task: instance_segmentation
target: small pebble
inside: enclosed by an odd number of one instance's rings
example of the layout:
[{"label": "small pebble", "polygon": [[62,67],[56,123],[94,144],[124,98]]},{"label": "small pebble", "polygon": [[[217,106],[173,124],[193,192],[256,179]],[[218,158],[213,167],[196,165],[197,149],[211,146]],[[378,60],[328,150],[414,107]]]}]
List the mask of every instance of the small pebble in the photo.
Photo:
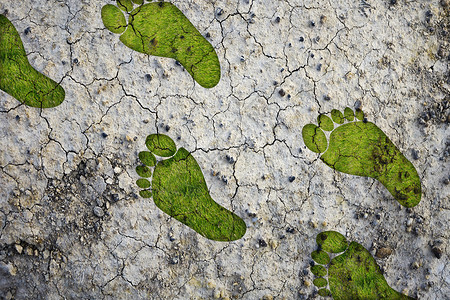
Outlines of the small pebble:
[{"label": "small pebble", "polygon": [[119,201],[119,194],[112,194],[111,197],[112,202],[114,203],[118,201]]},{"label": "small pebble", "polygon": [[224,176],[221,177],[223,178],[221,178],[224,183],[227,184],[228,183],[228,179]]},{"label": "small pebble", "polygon": [[150,74],[146,74],[145,77],[145,78],[149,83],[152,79],[152,76]]},{"label": "small pebble", "polygon": [[104,212],[102,208],[98,206],[95,206],[93,210],[95,216],[96,216],[100,218],[104,216]]},{"label": "small pebble", "polygon": [[266,247],[267,245],[268,244],[264,241],[266,240],[260,239],[258,241],[258,245],[261,247]]},{"label": "small pebble", "polygon": [[105,138],[109,135],[103,132],[101,135],[104,139]]},{"label": "small pebble", "polygon": [[15,244],[15,248],[18,253],[21,254],[22,254],[23,248],[21,245],[17,244]]},{"label": "small pebble", "polygon": [[235,162],[234,158],[228,155],[226,155],[226,160],[231,164],[233,164]]},{"label": "small pebble", "polygon": [[413,222],[413,219],[411,218],[409,218],[406,223],[407,226],[411,226]]},{"label": "small pebble", "polygon": [[280,21],[280,17],[276,17],[275,22],[275,23],[279,23]]},{"label": "small pebble", "polygon": [[416,261],[411,264],[411,269],[416,270],[420,267],[419,263]]},{"label": "small pebble", "polygon": [[425,19],[427,23],[429,23],[433,15],[431,11],[429,10],[425,12]]},{"label": "small pebble", "polygon": [[299,40],[300,42],[304,42],[304,37],[300,37]]},{"label": "small pebble", "polygon": [[378,249],[376,253],[376,257],[381,258],[385,258],[392,254],[392,252],[393,252],[391,248],[385,247],[381,247],[383,248]]},{"label": "small pebble", "polygon": [[24,34],[27,35],[30,33],[31,33],[31,29],[32,28],[28,27],[24,30]]},{"label": "small pebble", "polygon": [[418,150],[414,149],[411,150],[411,151],[413,159],[416,160],[418,160],[420,158]]},{"label": "small pebble", "polygon": [[286,93],[285,92],[283,89],[280,89],[279,92],[278,92],[281,97],[284,97]]},{"label": "small pebble", "polygon": [[355,109],[360,109],[361,107],[361,101],[360,100],[356,100],[354,105]]},{"label": "small pebble", "polygon": [[119,167],[117,165],[114,169],[114,173],[116,174],[120,174],[122,171],[123,170]]},{"label": "small pebble", "polygon": [[288,178],[289,182],[293,182],[294,181],[296,177],[295,176],[291,176]]},{"label": "small pebble", "polygon": [[286,230],[287,233],[291,233],[291,234],[295,233],[295,228],[288,227]]},{"label": "small pebble", "polygon": [[432,251],[432,252],[435,256],[436,258],[440,259],[442,256],[442,251],[441,249],[437,247],[433,247],[431,251]]}]

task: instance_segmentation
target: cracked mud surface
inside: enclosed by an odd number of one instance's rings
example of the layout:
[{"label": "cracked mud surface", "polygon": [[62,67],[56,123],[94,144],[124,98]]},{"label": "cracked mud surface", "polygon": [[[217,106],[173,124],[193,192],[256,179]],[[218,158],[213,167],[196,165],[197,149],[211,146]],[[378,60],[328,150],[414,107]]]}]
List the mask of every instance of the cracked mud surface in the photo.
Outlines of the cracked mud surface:
[{"label": "cracked mud surface", "polygon": [[[343,233],[349,241],[357,241],[373,255],[390,287],[406,295],[422,299],[445,299],[450,294],[449,233],[450,186],[449,159],[449,4],[447,0],[419,1],[277,1],[173,2],[216,50],[222,68],[221,80],[213,89],[199,87],[172,59],[148,56],[129,49],[101,23],[101,8],[110,1],[29,1],[0,3],[0,13],[5,14],[18,30],[31,66],[61,84],[66,94],[65,101],[51,110],[27,107],[6,93],[0,92],[1,133],[0,174],[0,297],[22,299],[32,298],[161,299],[303,299],[319,297],[310,268],[317,234],[328,229]],[[242,239],[225,244],[208,240],[160,211],[152,201],[140,197],[135,170],[144,137],[155,132],[167,134],[194,156],[203,172],[212,198],[244,219],[248,230]],[[405,209],[377,180],[340,173],[323,164],[302,142],[301,128],[316,121],[317,116],[345,106],[364,110],[366,118],[378,126],[417,169],[422,185],[422,200],[416,207]]]}]

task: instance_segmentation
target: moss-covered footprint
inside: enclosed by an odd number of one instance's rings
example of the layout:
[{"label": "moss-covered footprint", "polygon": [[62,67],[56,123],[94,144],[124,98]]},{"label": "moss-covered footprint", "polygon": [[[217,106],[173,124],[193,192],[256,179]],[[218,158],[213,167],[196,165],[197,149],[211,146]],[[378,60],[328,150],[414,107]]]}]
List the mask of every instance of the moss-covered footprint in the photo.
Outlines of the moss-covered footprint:
[{"label": "moss-covered footprint", "polygon": [[[122,34],[119,39],[128,47],[136,51],[156,56],[172,58],[180,62],[193,78],[197,82],[203,87],[208,88],[214,87],[220,81],[220,65],[217,54],[212,46],[199,32],[179,9],[171,3],[165,2],[156,2],[143,4],[144,0],[117,0],[117,7],[111,4],[105,5],[102,9],[101,14],[104,25],[113,33]],[[129,12],[128,24],[121,10]],[[133,3],[140,5],[133,10]]]},{"label": "moss-covered footprint", "polygon": [[[188,226],[206,238],[217,241],[233,241],[241,238],[246,233],[246,224],[240,217],[216,203],[211,197],[201,170],[193,156],[183,148],[176,150],[176,145],[170,137],[160,134],[152,134],[147,137],[146,146],[150,151],[143,151],[139,153],[139,159],[144,164],[137,167],[136,171],[142,178],[137,180],[137,185],[141,188],[140,195],[145,198],[153,197],[156,206],[169,215]],[[155,155],[169,159],[157,162]],[[154,167],[153,176],[149,167]],[[147,178],[152,177],[150,182]]]},{"label": "moss-covered footprint", "polygon": [[4,91],[23,103],[31,107],[48,108],[57,106],[64,101],[65,95],[64,89],[56,82],[35,70],[29,63],[22,41],[19,34],[14,26],[4,15],[0,15],[0,89]]},{"label": "moss-covered footprint", "polygon": [[[389,286],[375,260],[363,246],[355,242],[348,243],[345,237],[340,233],[333,231],[326,231],[318,234],[316,240],[318,246],[318,250],[312,252],[311,256],[316,264],[311,267],[311,271],[317,278],[313,282],[315,286],[319,288],[318,295],[325,296],[331,296],[335,299],[413,299],[396,291]],[[332,253],[343,253],[331,259],[327,252]]]},{"label": "moss-covered footprint", "polygon": [[[318,116],[318,126],[311,124],[305,125],[302,130],[302,136],[305,144],[312,152],[323,153],[320,158],[325,164],[338,171],[350,174],[375,178],[382,183],[400,204],[406,207],[414,207],[421,201],[421,185],[419,176],[415,168],[385,134],[385,133],[374,124],[365,120],[363,111],[357,110],[355,114],[352,109],[346,107],[343,114],[337,110],[331,110],[331,118],[323,114]],[[323,131],[332,131],[327,146],[327,139]],[[333,121],[339,125],[335,130]],[[350,121],[344,124],[345,120]]]}]

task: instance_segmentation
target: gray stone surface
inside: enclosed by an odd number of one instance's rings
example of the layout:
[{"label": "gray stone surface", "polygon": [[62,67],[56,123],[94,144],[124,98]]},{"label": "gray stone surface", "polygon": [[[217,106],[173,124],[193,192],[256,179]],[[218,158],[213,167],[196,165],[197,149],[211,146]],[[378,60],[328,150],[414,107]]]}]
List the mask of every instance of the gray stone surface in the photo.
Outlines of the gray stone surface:
[{"label": "gray stone surface", "polygon": [[[152,57],[131,51],[103,26],[100,16],[101,7],[109,1],[30,0],[0,2],[0,8],[19,30],[29,59],[34,68],[61,83],[66,92],[66,100],[56,108],[41,110],[24,106],[7,94],[0,92],[1,134],[0,173],[0,298],[33,299],[304,299],[317,297],[309,267],[317,233],[333,229],[364,245],[372,254],[393,252],[376,258],[392,288],[419,299],[446,299],[450,296],[449,225],[449,144],[449,4],[448,0],[276,1],[173,1],[205,37],[207,33],[220,58],[222,81],[213,89],[203,89],[172,59]],[[423,194],[421,204],[411,209],[402,208],[382,185],[375,180],[338,173],[325,165],[302,143],[301,128],[322,113],[360,105],[369,120],[379,126],[415,166],[422,178]],[[170,135],[179,146],[191,151],[201,167],[213,199],[242,217],[249,228],[241,240],[229,243],[209,241],[160,211],[150,199],[139,198],[136,178],[137,153],[145,149],[145,136],[157,132]]]}]

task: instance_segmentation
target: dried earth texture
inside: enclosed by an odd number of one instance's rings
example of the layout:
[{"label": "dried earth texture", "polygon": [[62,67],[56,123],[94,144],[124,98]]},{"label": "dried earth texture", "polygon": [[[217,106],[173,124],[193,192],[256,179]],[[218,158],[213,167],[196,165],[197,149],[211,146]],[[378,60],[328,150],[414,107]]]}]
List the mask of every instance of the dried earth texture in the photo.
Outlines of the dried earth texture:
[{"label": "dried earth texture", "polygon": [[[18,31],[31,66],[63,86],[66,99],[56,107],[43,109],[26,106],[5,92],[0,92],[0,130],[2,137],[0,161],[0,298],[31,299],[304,299],[320,298],[310,267],[312,251],[317,249],[315,238],[322,231],[336,231],[370,251],[389,286],[407,296],[423,299],[446,299],[450,295],[449,224],[450,214],[449,65],[449,0],[279,1],[172,1],[216,51],[222,72],[218,85],[205,90],[174,59],[151,56],[130,49],[120,41],[118,35],[105,28],[101,16],[102,7],[117,2],[76,0],[0,1],[0,10]],[[307,124],[316,124],[317,116],[348,107],[363,110],[367,119],[381,129],[417,171],[422,185],[421,203],[412,208],[402,207],[378,180],[341,173],[327,166],[303,143],[302,128]],[[152,133],[166,134],[194,157],[202,171],[212,200],[243,219],[247,226],[245,236],[233,242],[211,241],[160,210],[151,199],[140,197],[136,171],[140,151],[148,151],[143,142]]]}]

